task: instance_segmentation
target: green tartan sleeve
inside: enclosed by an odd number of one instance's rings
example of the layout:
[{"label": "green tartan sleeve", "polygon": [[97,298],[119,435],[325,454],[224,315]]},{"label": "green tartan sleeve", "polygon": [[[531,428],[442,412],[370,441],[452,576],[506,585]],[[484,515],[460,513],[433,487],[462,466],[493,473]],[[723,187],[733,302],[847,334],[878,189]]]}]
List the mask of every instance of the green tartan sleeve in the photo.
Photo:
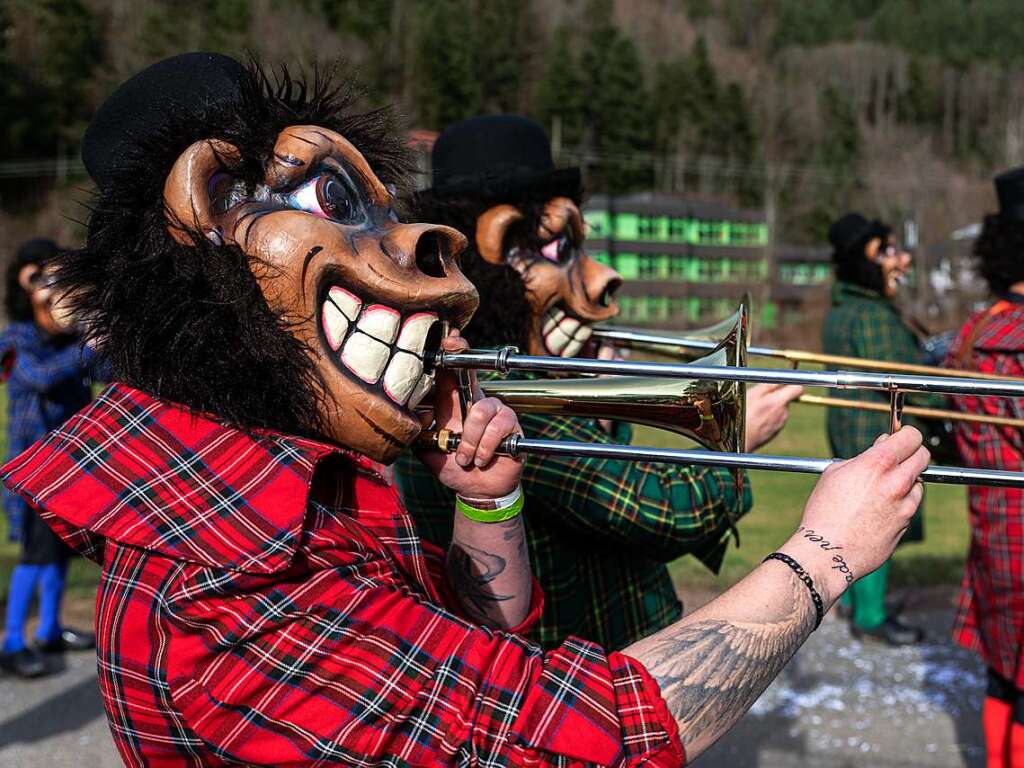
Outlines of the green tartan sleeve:
[{"label": "green tartan sleeve", "polygon": [[[523,481],[528,490],[527,502],[535,512],[559,516],[555,522],[569,534],[580,534],[600,540],[603,545],[619,546],[667,562],[689,553],[697,556],[713,569],[720,563],[725,535],[751,506],[751,494],[745,476],[740,491],[731,471],[720,468],[694,467],[604,459],[550,456],[527,458]],[[619,425],[615,437],[607,435],[592,419],[528,416],[520,419],[527,434],[540,438],[598,443],[629,441],[629,426]]]}]

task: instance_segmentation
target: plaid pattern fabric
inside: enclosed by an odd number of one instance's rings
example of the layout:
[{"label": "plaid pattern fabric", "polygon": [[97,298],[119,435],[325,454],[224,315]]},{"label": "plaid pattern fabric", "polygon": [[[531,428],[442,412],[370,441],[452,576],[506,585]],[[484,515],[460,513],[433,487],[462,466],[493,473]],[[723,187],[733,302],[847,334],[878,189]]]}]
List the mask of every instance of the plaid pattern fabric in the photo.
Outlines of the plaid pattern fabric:
[{"label": "plaid pattern fabric", "polygon": [[[665,563],[691,553],[717,572],[728,541],[728,532],[753,503],[747,481],[739,493],[732,473],[720,468],[684,467],[653,463],[571,457],[535,457],[526,458],[523,476],[526,528],[532,568],[545,594],[544,613],[529,637],[548,649],[574,635],[587,638],[607,648],[619,649],[678,620],[683,611]],[[423,538],[444,547],[451,540],[453,493],[439,484],[415,457],[406,453],[396,465],[396,482]],[[525,414],[519,420],[528,437],[594,443],[630,443],[632,431],[627,424],[616,424],[616,434],[610,436],[591,419]]]},{"label": "plaid pattern fabric", "polygon": [[[91,397],[89,368],[93,353],[79,344],[56,339],[41,331],[31,322],[13,322],[0,335],[0,351],[6,376],[8,401],[7,442],[8,458],[15,456],[67,419],[88,403]],[[3,506],[8,519],[10,540],[20,540],[23,520],[29,509],[23,499],[4,488],[3,493]]]},{"label": "plaid pattern fabric", "polygon": [[[421,544],[394,491],[366,459],[314,441],[274,434],[249,436],[122,385],[113,385],[90,406],[0,470],[5,483],[28,499],[66,541],[103,564],[97,619],[99,674],[110,726],[123,759],[129,766],[326,765],[681,765],[683,749],[654,682],[637,661],[576,639],[547,654],[514,635],[476,627],[458,617],[430,573],[440,554]],[[531,621],[542,602],[536,592]]]},{"label": "plaid pattern fabric", "polygon": [[[837,281],[833,288],[830,309],[826,317],[822,337],[823,353],[906,363],[922,363],[922,353],[917,336],[903,320],[892,303],[876,292],[853,284]],[[881,412],[828,407],[826,419],[828,437],[833,456],[840,458],[851,458],[869,448],[878,436],[889,431],[889,414]],[[850,400],[889,403],[889,396],[883,392],[859,389],[839,390],[837,396]],[[923,502],[902,542],[920,541],[923,537]],[[932,395],[907,397],[907,404],[939,408],[947,407],[945,397]],[[927,423],[909,417],[903,419],[903,423],[914,426],[927,436],[931,428]]]},{"label": "plaid pattern fabric", "polygon": [[[954,638],[962,645],[979,652],[986,664],[1020,688],[1024,684],[1024,490],[973,486],[968,491],[971,539],[954,628]],[[955,341],[946,364],[951,366],[978,322],[986,322],[974,342],[969,369],[1024,378],[1024,304],[1014,304],[990,317],[987,310],[970,317]],[[957,446],[967,466],[1024,471],[1024,436],[1018,428],[960,422],[956,426]],[[964,412],[1024,418],[1024,399],[954,396],[955,407]]]}]

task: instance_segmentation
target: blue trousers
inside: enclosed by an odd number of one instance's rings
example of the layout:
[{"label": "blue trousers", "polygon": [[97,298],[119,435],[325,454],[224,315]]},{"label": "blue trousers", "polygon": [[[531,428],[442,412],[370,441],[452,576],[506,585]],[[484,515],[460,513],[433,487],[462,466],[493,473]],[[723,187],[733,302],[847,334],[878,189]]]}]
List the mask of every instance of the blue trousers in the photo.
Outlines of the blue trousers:
[{"label": "blue trousers", "polygon": [[18,564],[13,570],[9,586],[2,652],[13,653],[25,648],[25,627],[34,594],[38,591],[39,624],[36,635],[39,640],[46,642],[58,639],[62,631],[59,619],[60,608],[66,581],[67,561],[43,564]]}]

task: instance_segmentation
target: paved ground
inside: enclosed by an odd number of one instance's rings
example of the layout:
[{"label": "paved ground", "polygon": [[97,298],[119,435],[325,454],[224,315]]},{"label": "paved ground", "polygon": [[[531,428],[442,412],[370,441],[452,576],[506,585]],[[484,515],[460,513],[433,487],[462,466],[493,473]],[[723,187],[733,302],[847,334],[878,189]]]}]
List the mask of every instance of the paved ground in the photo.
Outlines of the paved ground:
[{"label": "paved ground", "polygon": [[[907,615],[929,626],[929,642],[915,648],[896,650],[852,641],[844,625],[832,614],[733,732],[698,761],[698,765],[737,768],[883,768],[913,766],[960,768],[984,765],[979,721],[984,672],[973,656],[953,646],[948,640],[952,593],[948,589],[913,595]],[[118,766],[104,719],[90,654],[67,657],[57,675],[31,683],[0,678],[0,764],[3,768],[74,765],[103,768]]]}]

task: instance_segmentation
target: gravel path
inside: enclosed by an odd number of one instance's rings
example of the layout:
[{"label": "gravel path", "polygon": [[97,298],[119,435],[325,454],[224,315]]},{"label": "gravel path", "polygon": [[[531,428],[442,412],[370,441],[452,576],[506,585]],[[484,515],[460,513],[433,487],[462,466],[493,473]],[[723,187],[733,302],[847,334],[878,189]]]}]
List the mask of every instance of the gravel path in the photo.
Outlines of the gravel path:
[{"label": "gravel path", "polygon": [[[928,626],[929,641],[915,648],[897,649],[852,640],[845,625],[832,614],[730,735],[697,761],[697,765],[736,768],[888,768],[925,765],[937,768],[975,768],[984,764],[979,720],[985,672],[974,656],[952,645],[949,639],[952,593],[949,589],[917,595],[907,617]],[[95,679],[94,657],[87,653],[52,660],[60,670],[52,676],[31,683],[0,677],[0,764],[3,768],[76,765],[92,768],[114,768],[120,764],[110,740]]]}]

